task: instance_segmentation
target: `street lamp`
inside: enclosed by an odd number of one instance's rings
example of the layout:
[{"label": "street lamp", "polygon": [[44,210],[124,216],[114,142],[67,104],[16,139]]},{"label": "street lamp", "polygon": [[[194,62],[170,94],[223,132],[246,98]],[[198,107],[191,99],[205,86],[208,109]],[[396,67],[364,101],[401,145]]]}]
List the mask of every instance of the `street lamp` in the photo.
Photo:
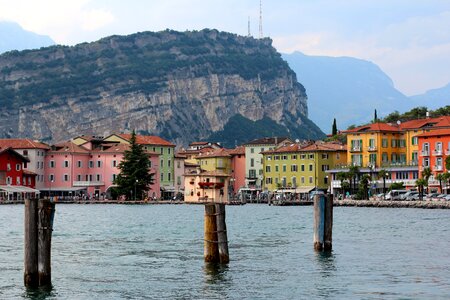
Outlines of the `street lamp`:
[{"label": "street lamp", "polygon": [[134,196],[134,200],[136,201],[136,186],[138,182],[137,178],[135,182]]}]

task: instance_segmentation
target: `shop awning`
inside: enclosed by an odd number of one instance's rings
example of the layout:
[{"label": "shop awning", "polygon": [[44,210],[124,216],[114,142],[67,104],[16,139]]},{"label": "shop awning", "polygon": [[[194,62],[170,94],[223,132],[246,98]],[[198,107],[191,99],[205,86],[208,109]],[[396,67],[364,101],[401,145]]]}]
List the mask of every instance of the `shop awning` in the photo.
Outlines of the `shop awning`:
[{"label": "shop awning", "polygon": [[0,191],[4,191],[8,193],[38,193],[39,195],[40,191],[39,190],[24,186],[15,186],[9,185],[3,186],[4,185],[0,186]]}]

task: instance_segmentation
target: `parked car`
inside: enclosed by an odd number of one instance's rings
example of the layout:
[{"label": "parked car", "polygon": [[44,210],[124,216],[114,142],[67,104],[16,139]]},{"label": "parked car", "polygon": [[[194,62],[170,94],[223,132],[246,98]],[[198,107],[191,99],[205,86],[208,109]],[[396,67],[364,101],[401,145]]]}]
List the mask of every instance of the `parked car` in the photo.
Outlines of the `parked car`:
[{"label": "parked car", "polygon": [[432,200],[438,196],[439,195],[441,194],[438,193],[430,193],[424,196],[424,200]]},{"label": "parked car", "polygon": [[450,194],[446,194],[443,198],[444,199],[447,201],[450,201]]},{"label": "parked car", "polygon": [[400,195],[400,200],[408,200],[410,199],[406,199],[411,195],[414,195],[415,193],[419,193],[415,190],[410,190],[405,193]]},{"label": "parked car", "polygon": [[392,190],[386,194],[386,200],[400,200],[400,196],[408,192],[407,190]]}]

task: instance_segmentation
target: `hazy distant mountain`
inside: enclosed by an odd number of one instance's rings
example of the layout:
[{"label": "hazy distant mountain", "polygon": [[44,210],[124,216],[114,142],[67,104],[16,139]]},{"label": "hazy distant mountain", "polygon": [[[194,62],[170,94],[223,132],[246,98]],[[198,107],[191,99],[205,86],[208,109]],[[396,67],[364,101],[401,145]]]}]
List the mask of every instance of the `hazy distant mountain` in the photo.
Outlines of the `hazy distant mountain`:
[{"label": "hazy distant mountain", "polygon": [[434,109],[446,106],[450,104],[450,83],[445,86],[441,88],[435,89],[430,90],[423,94],[410,97],[415,106],[425,106],[430,109]]},{"label": "hazy distant mountain", "polygon": [[331,133],[333,118],[337,120],[338,129],[345,129],[352,124],[360,124],[372,120],[374,113],[374,109],[377,109],[378,117],[382,117],[396,110],[403,111],[410,108],[412,104],[410,99],[395,88],[391,79],[376,65],[368,61],[349,57],[308,56],[298,52],[290,54],[283,54],[283,58],[287,61],[292,69],[296,72],[298,81],[302,83],[308,96],[308,117],[326,133]]},{"label": "hazy distant mountain", "polygon": [[53,45],[55,44],[53,40],[50,37],[42,35],[27,31],[20,27],[17,23],[1,21],[0,24],[0,53],[12,50],[37,49],[38,48]]}]

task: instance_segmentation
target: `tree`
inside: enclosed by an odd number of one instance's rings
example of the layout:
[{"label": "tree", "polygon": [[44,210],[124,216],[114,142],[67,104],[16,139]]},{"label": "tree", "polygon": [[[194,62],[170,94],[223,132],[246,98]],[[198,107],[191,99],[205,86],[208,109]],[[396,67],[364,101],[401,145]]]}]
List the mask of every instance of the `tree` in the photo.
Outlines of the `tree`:
[{"label": "tree", "polygon": [[445,160],[445,165],[447,172],[450,172],[450,156],[447,156]]},{"label": "tree", "polygon": [[404,183],[402,182],[393,182],[390,187],[389,190],[395,190],[404,189],[405,187],[404,188]]},{"label": "tree", "polygon": [[336,174],[336,178],[341,181],[341,187],[343,195],[345,195],[345,192],[346,190],[349,186],[348,182],[346,181],[348,178],[348,173],[346,172],[341,171]]},{"label": "tree", "polygon": [[377,123],[378,122],[377,111],[375,108],[374,115],[374,121],[372,122]]},{"label": "tree", "polygon": [[337,129],[336,118],[334,118],[332,126],[332,136],[335,136],[337,133]]},{"label": "tree", "polygon": [[439,182],[440,189],[439,190],[442,194],[443,190],[442,183],[445,179],[445,177],[444,173],[440,173],[435,176],[435,177]]},{"label": "tree", "polygon": [[371,178],[369,174],[365,174],[361,176],[359,183],[358,199],[369,199],[369,193],[368,195],[369,185]]},{"label": "tree", "polygon": [[418,187],[419,195],[419,199],[422,200],[423,200],[424,185],[425,186],[427,185],[427,181],[423,178],[420,178],[416,180],[416,186]]},{"label": "tree", "polygon": [[428,186],[429,178],[431,177],[432,173],[431,169],[428,167],[426,167],[422,172],[422,177],[426,182],[425,186]]},{"label": "tree", "polygon": [[447,187],[449,185],[450,177],[450,173],[446,172],[447,173],[443,173],[443,182],[445,187]]},{"label": "tree", "polygon": [[[123,160],[119,163],[118,168],[120,171],[114,183],[118,185],[118,194],[123,195],[130,196],[134,195],[135,198],[150,189],[150,185],[153,184],[154,178],[153,180],[154,173],[150,173],[150,162],[148,154],[143,149],[142,145],[137,144],[135,131],[133,130],[130,141],[130,148],[124,152]],[[129,200],[134,199],[131,196]]]},{"label": "tree", "polygon": [[350,166],[348,174],[351,183],[350,186],[351,192],[353,195],[354,188],[356,184],[356,179],[360,172],[360,170],[358,166],[354,165],[352,166]]}]

